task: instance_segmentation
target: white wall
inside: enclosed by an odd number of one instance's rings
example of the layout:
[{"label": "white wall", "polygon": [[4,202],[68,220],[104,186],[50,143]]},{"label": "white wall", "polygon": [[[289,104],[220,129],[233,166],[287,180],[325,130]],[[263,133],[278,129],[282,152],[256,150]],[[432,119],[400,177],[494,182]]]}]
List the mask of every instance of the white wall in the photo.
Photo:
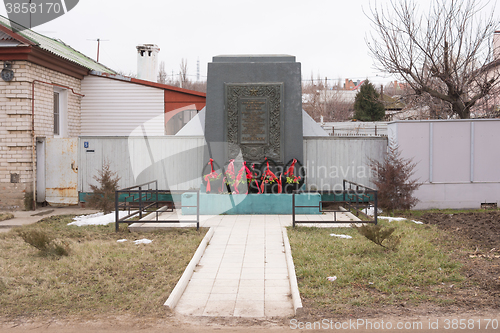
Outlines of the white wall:
[{"label": "white wall", "polygon": [[424,184],[414,193],[420,201],[415,209],[440,208],[479,208],[482,203],[500,203],[500,150],[498,146],[500,139],[500,119],[485,120],[399,121],[388,123],[389,139],[398,143],[403,158],[412,158],[417,164],[414,177]]},{"label": "white wall", "polygon": [[144,132],[149,136],[164,135],[164,91],[161,89],[103,77],[89,75],[82,80],[82,92],[85,96],[81,102],[81,135],[88,136],[94,135],[103,136],[121,136],[138,135],[142,136]]}]

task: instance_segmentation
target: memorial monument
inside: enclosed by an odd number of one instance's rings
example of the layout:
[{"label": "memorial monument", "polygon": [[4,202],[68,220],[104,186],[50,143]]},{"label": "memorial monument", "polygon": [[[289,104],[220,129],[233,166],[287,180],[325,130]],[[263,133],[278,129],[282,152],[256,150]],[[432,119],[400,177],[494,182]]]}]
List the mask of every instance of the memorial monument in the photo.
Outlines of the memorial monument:
[{"label": "memorial monument", "polygon": [[239,55],[235,56],[214,56],[212,62],[208,64],[207,99],[204,131],[208,149],[205,155],[207,161],[211,158],[221,166],[230,159],[241,159],[251,162],[262,162],[266,157],[282,165],[294,158],[303,161],[302,103],[301,90],[301,64],[295,61],[295,57],[287,55]]},{"label": "memorial monument", "polygon": [[[205,112],[200,112],[192,126],[186,125],[183,136],[196,134],[203,128],[206,144],[204,159],[202,192],[200,196],[200,214],[292,214],[292,194],[286,194],[290,184],[283,186],[289,178],[295,180],[298,190],[305,180],[304,169],[298,167],[303,160],[303,138],[305,130],[320,127],[302,109],[301,64],[295,61],[295,57],[287,55],[236,55],[232,56],[214,56],[212,62],[208,64],[207,97]],[[297,204],[310,208],[297,208],[300,214],[318,214],[319,194],[296,195]],[[194,214],[195,197],[191,194],[182,194],[183,214]],[[275,175],[271,171],[266,158],[273,161]],[[255,163],[261,172],[256,174],[256,169],[249,170]],[[239,187],[243,182],[244,188],[240,191]]]}]

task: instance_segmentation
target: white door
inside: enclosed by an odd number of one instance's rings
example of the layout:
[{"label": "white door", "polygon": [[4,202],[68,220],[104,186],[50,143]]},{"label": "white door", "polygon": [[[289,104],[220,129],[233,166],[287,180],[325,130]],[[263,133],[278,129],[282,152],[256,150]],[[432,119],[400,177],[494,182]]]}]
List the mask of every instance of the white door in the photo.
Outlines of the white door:
[{"label": "white door", "polygon": [[78,177],[77,157],[78,143],[78,138],[47,138],[46,141],[46,200],[51,206],[78,205],[78,193],[77,189]]}]

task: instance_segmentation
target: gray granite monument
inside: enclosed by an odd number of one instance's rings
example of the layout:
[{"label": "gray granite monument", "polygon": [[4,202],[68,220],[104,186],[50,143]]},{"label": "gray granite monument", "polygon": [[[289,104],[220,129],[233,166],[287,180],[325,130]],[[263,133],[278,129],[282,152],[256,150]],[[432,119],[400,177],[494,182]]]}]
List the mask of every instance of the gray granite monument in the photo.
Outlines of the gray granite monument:
[{"label": "gray granite monument", "polygon": [[295,57],[287,55],[243,55],[239,56],[215,56],[212,62],[208,64],[207,99],[204,131],[208,149],[204,160],[212,158],[221,166],[230,159],[239,158],[252,162],[261,162],[267,157],[282,165],[294,158],[303,161],[303,128],[301,80],[301,64],[295,61]]}]

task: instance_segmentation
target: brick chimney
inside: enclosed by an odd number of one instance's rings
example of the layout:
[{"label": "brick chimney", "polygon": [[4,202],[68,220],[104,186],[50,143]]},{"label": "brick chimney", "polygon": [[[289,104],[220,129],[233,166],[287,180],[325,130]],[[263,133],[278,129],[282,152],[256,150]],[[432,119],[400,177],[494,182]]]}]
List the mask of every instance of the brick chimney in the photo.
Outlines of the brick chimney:
[{"label": "brick chimney", "polygon": [[158,69],[158,61],[157,56],[160,50],[158,46],[154,44],[144,44],[136,47],[138,52],[137,71],[137,78],[140,79],[155,82],[157,81]]}]

